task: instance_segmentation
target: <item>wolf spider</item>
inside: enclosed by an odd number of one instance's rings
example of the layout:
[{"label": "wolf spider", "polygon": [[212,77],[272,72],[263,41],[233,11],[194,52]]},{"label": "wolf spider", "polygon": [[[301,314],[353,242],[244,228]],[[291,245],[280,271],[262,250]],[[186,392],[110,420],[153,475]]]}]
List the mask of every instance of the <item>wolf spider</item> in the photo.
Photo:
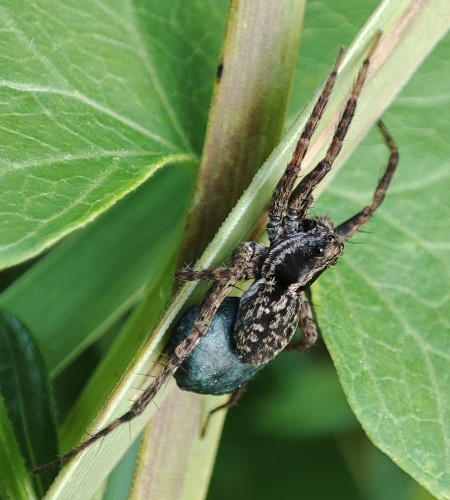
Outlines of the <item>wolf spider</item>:
[{"label": "wolf spider", "polygon": [[[398,150],[385,125],[379,120],[378,126],[390,151],[389,162],[375,190],[372,202],[336,228],[328,217],[307,217],[313,198],[312,192],[330,170],[339,153],[355,112],[357,102],[367,75],[370,59],[379,41],[379,33],[374,39],[367,56],[361,66],[327,152],[322,161],[294,187],[312,136],[321,118],[334,85],[343,54],[342,49],[299,139],[291,160],[275,189],[269,205],[269,220],[266,228],[270,246],[265,246],[255,242],[245,242],[234,250],[228,266],[211,270],[185,270],[177,273],[178,281],[215,280],[190,319],[180,320],[181,336],[173,346],[167,363],[148,387],[127,412],[93,435],[70,452],[51,463],[35,469],[32,473],[39,473],[66,463],[86,448],[118,427],[140,415],[170,376],[177,372],[179,385],[188,390],[212,394],[235,393],[225,407],[234,402],[242,387],[253,374],[284,350],[305,350],[316,342],[317,330],[305,291],[325,270],[335,263],[342,253],[345,241],[352,237],[371,217],[382,202],[398,162]],[[240,364],[231,381],[217,380],[217,373],[200,374],[200,387],[196,387],[188,364],[186,370],[176,370],[195,355],[194,350],[207,333],[222,329],[226,340],[225,353]],[[225,299],[238,280],[255,280],[240,299]],[[290,342],[298,325],[304,335],[298,343]],[[225,323],[221,328],[215,316],[222,303],[226,304],[218,311]],[[201,356],[208,356],[215,347],[207,347]],[[208,376],[216,381],[211,386]]]}]

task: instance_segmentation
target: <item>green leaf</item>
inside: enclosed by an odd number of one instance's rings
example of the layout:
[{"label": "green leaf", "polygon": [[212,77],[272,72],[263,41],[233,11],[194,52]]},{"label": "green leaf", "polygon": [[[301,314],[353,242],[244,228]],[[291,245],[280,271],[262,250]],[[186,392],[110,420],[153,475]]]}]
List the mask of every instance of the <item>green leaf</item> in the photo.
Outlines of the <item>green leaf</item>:
[{"label": "green leaf", "polygon": [[0,468],[0,491],[3,498],[11,498],[19,500],[27,500],[37,498],[34,493],[30,478],[27,473],[24,461],[17,441],[16,441],[14,433],[3,398],[0,393],[0,461],[2,465]]},{"label": "green leaf", "polygon": [[[63,432],[62,448],[71,447],[85,430],[148,335],[152,324],[158,317],[167,300],[167,287],[171,288],[174,262],[181,235],[181,230],[187,203],[191,193],[190,177],[184,169],[172,167],[160,171],[144,186],[122,201],[83,231],[70,237],[26,273],[2,297],[7,306],[35,324],[34,335],[39,342],[48,364],[57,372],[80,351],[80,346],[90,343],[107,329],[146,289],[148,299],[137,312],[138,322],[119,336],[108,358],[86,389],[87,399],[82,399],[73,410],[77,417],[75,425],[69,417],[68,431]],[[39,466],[56,457],[54,449],[51,456],[41,460]],[[123,404],[128,404],[128,397],[118,396]],[[169,199],[173,200],[169,206],[165,203]]]},{"label": "green leaf", "polygon": [[[57,439],[56,428],[47,375],[42,359],[33,338],[25,326],[15,317],[4,312],[0,312],[0,391],[3,399],[6,403],[9,417],[13,425],[14,430],[9,437],[11,443],[4,446],[11,446],[10,453],[15,454],[12,435],[16,434],[28,470],[53,458],[57,452]],[[22,488],[28,488],[28,480],[24,465],[21,459],[11,457],[8,459],[18,467],[17,476],[17,481],[22,481]],[[41,496],[54,478],[54,473],[34,479]],[[4,485],[1,491],[8,491],[13,482],[8,486]],[[3,432],[9,428],[8,424],[4,421]]]},{"label": "green leaf", "polygon": [[[397,173],[384,205],[365,231],[353,238],[335,272],[326,274],[316,288],[315,300],[323,333],[351,406],[371,440],[412,476],[440,499],[450,496],[450,391],[450,359],[448,345],[448,313],[447,292],[449,288],[448,238],[441,224],[450,217],[447,200],[449,183],[448,162],[449,150],[446,135],[450,110],[445,81],[450,70],[448,41],[439,46],[384,118],[395,135],[400,151],[400,162]],[[371,195],[370,178],[374,184],[387,155],[373,134],[343,175],[332,184],[321,202],[325,206],[346,208],[336,210],[341,218],[354,212],[368,201]]]},{"label": "green leaf", "polygon": [[[190,5],[187,16],[183,2],[176,2],[169,11],[163,2],[138,0],[133,4],[117,1],[97,5],[89,1],[56,3],[48,0],[37,0],[24,8],[13,0],[6,0],[0,8],[0,23],[3,35],[0,42],[0,95],[2,103],[2,126],[0,130],[1,159],[0,168],[2,195],[0,202],[0,267],[10,266],[36,255],[71,231],[86,224],[147,179],[158,166],[189,156],[198,158],[201,148],[214,71],[211,61],[218,49],[224,1],[212,9],[200,2]],[[209,50],[205,53],[197,43],[200,38]],[[204,17],[208,16],[208,30],[204,30]]]},{"label": "green leaf", "polygon": [[[185,211],[192,190],[190,177],[184,169],[171,167],[159,172],[143,187],[119,203],[115,207],[84,230],[72,235],[34,266],[0,296],[0,303],[32,327],[46,364],[52,375],[56,375],[85,348],[97,339],[138,300],[149,280],[156,289],[160,279],[175,254]],[[174,200],[168,207],[167,200]]]}]

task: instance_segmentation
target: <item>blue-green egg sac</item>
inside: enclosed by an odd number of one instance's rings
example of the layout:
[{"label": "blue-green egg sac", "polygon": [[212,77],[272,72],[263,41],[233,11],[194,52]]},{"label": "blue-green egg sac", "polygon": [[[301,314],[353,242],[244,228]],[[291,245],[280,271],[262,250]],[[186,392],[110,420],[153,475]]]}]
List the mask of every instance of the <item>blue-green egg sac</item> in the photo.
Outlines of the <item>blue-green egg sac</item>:
[{"label": "blue-green egg sac", "polygon": [[[233,297],[227,297],[219,308],[206,334],[200,341],[191,354],[176,371],[174,376],[179,387],[184,390],[202,394],[220,395],[231,393],[246,384],[266,364],[254,365],[243,363],[236,354],[233,339],[234,326],[239,306],[239,298]],[[199,306],[193,306],[182,316],[173,333],[170,345],[170,353],[190,334]]]}]

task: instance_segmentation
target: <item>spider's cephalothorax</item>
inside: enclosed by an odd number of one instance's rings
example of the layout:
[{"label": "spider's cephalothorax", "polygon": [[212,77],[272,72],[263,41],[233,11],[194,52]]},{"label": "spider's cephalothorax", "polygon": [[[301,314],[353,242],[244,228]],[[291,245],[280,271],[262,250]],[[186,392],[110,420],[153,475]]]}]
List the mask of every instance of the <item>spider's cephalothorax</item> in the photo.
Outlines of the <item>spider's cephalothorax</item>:
[{"label": "spider's cephalothorax", "polygon": [[[196,392],[214,394],[235,393],[225,407],[233,403],[242,388],[250,378],[283,350],[304,350],[313,345],[317,338],[317,330],[305,290],[341,255],[344,243],[369,220],[382,202],[398,162],[398,153],[394,141],[381,120],[378,126],[390,151],[390,157],[384,173],[377,186],[371,204],[335,228],[328,218],[307,218],[308,211],[313,201],[313,191],[330,170],[341,148],[355,111],[358,98],[367,75],[370,59],[381,37],[378,32],[360,69],[325,156],[311,172],[295,187],[310,140],[320,120],[333,87],[343,54],[342,50],[299,139],[291,160],[274,190],[269,206],[269,221],[267,225],[268,247],[255,242],[244,242],[233,252],[228,266],[211,270],[183,270],[176,275],[179,281],[210,280],[214,283],[199,305],[188,311],[180,321],[173,335],[168,361],[149,386],[132,405],[130,410],[59,459],[33,471],[40,472],[65,463],[96,441],[142,413],[169,377],[174,374],[180,387]],[[240,299],[227,296],[239,280],[255,280]],[[293,343],[292,338],[297,325],[303,334],[301,340]]]}]

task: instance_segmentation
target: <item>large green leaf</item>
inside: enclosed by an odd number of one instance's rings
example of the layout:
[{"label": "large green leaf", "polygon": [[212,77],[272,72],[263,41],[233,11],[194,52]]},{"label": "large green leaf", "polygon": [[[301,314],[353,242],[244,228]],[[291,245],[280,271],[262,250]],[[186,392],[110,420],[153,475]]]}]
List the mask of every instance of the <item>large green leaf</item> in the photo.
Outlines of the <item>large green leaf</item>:
[{"label": "large green leaf", "polygon": [[[448,167],[449,148],[447,139],[450,108],[445,81],[450,70],[450,44],[439,46],[384,118],[394,132],[400,150],[400,163],[397,174],[383,208],[363,233],[355,236],[336,272],[326,274],[317,287],[315,297],[323,333],[351,406],[372,441],[397,463],[439,498],[448,498],[450,493],[450,375],[449,324],[448,293],[450,282],[448,251],[448,234],[441,224],[450,217],[447,199],[450,182]],[[330,207],[341,219],[365,204],[371,195],[370,181],[374,184],[387,155],[374,133],[352,161],[350,168],[331,186],[319,205]]]},{"label": "large green leaf", "polygon": [[[212,84],[223,19],[221,12],[226,3],[220,3],[212,9],[202,2],[191,2],[188,9],[178,1],[169,8],[163,2],[139,0],[133,3],[114,1],[98,4],[87,1],[54,2],[47,0],[37,0],[24,6],[13,0],[6,0],[0,8],[0,23],[3,33],[0,43],[0,92],[2,104],[2,125],[0,131],[1,158],[0,169],[2,192],[0,200],[0,266],[6,267],[34,256],[72,230],[84,225],[148,178],[157,166],[188,154],[200,154]],[[208,30],[204,29],[205,15],[208,19]]]}]

